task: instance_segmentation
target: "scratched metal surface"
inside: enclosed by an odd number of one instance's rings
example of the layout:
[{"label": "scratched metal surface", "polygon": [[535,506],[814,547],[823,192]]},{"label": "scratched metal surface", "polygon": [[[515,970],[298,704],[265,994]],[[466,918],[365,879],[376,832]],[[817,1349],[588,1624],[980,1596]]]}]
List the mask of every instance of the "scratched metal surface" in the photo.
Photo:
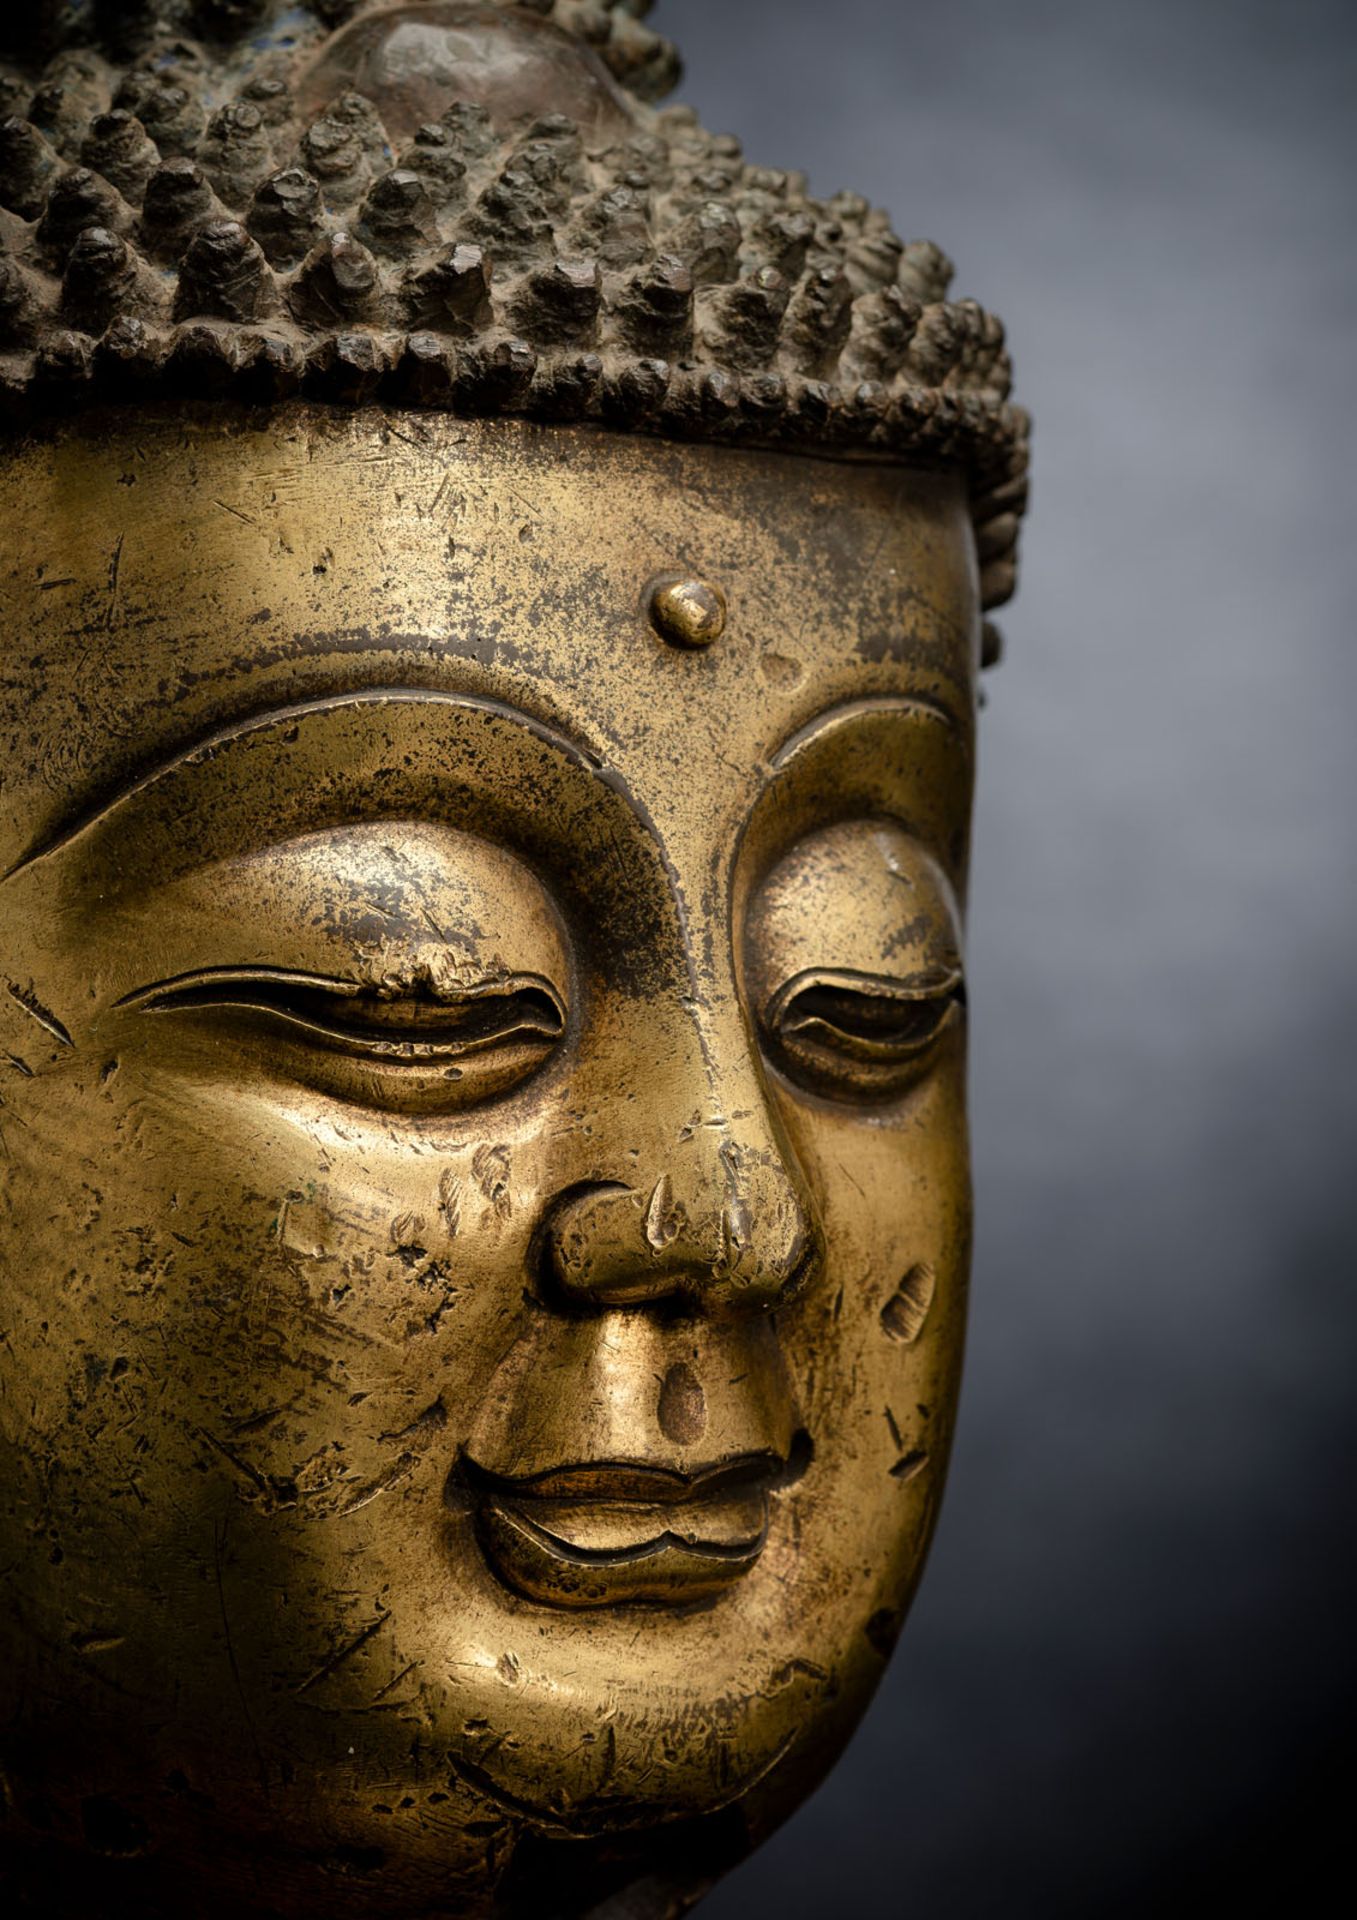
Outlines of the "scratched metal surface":
[{"label": "scratched metal surface", "polygon": [[[1338,1829],[1333,1744],[1351,1703],[1350,1572],[1340,1461],[1350,1444],[1353,1097],[1353,564],[1347,517],[1351,401],[1353,20],[1339,4],[1002,4],[1002,0],[843,0],[832,13],[799,0],[687,1],[687,94],[771,163],[795,158],[823,191],[848,179],[952,251],[960,276],[1004,315],[1037,437],[1022,586],[983,721],[972,946],[979,1235],[968,1376],[941,1532],[895,1665],[858,1740],[819,1797],[702,1909],[712,1920],[850,1912],[1103,1916],[1201,1886],[1251,1912],[1291,1861],[1317,1871]],[[774,51],[751,85],[751,48],[775,21]]]}]

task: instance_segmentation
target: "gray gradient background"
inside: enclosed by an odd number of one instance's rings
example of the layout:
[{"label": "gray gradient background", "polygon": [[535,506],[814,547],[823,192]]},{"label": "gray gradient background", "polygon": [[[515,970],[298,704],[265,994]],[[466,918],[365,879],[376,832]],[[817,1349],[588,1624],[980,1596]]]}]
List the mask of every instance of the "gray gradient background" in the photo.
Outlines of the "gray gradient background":
[{"label": "gray gradient background", "polygon": [[1357,997],[1354,962],[1357,651],[1349,625],[1354,586],[1357,14],[1331,0],[663,0],[657,16],[685,45],[688,98],[762,163],[806,166],[819,192],[850,185],[889,207],[905,235],[935,237],[959,263],[957,286],[1004,315],[1038,434],[1022,583],[985,713],[971,953],[979,1236],[969,1366],[951,1485],[927,1578],[878,1703],[829,1785],[703,1908],[704,1920],[868,1914],[1105,1916],[1185,1894],[1206,1910],[1320,1912],[1294,1881],[1334,1855],[1351,1810],[1353,1567],[1350,1543],[1357,1212]]}]

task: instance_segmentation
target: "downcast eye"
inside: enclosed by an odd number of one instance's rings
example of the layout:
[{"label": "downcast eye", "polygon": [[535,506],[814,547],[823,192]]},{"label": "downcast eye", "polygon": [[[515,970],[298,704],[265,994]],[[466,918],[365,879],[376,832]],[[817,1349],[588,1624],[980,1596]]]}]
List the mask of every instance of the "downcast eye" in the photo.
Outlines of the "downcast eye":
[{"label": "downcast eye", "polygon": [[270,1065],[346,1098],[400,1106],[429,1093],[461,1105],[501,1093],[536,1069],[565,1033],[565,1011],[554,989],[538,976],[508,976],[441,992],[422,982],[377,990],[347,981],[285,971],[229,969],[195,974],[139,991],[121,1003],[153,1014],[184,1014],[225,1021],[268,1046]]},{"label": "downcast eye", "polygon": [[881,1099],[906,1090],[926,1068],[943,1033],[953,1025],[965,1000],[960,974],[951,970],[906,983],[868,975],[823,972],[803,973],[786,984],[771,1000],[762,1019],[771,1052],[791,1078],[815,1090],[848,1099]]}]

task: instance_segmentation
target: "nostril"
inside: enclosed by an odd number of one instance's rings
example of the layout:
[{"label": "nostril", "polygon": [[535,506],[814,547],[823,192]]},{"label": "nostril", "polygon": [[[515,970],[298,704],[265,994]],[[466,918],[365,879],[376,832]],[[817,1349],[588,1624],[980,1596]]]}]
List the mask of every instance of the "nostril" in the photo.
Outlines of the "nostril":
[{"label": "nostril", "polygon": [[790,1218],[784,1209],[775,1223],[763,1224],[746,1210],[747,1229],[738,1239],[731,1219],[732,1208],[728,1208],[722,1222],[723,1245],[721,1258],[712,1271],[722,1284],[719,1290],[732,1302],[769,1311],[785,1307],[807,1287],[818,1268],[821,1246],[818,1227],[798,1209]]},{"label": "nostril", "polygon": [[791,1192],[756,1177],[752,1183],[725,1181],[676,1191],[677,1182],[667,1171],[639,1188],[617,1181],[583,1182],[558,1194],[538,1229],[533,1256],[539,1302],[563,1312],[634,1306],[675,1313],[774,1310],[800,1291],[817,1263],[818,1233],[815,1219]]},{"label": "nostril", "polygon": [[763,1272],[761,1288],[769,1310],[780,1310],[792,1304],[810,1285],[819,1267],[821,1248],[820,1234],[812,1224],[800,1224],[789,1237],[779,1257],[769,1261]]},{"label": "nostril", "polygon": [[818,1228],[810,1227],[798,1234],[788,1266],[787,1275],[778,1297],[777,1306],[787,1305],[805,1291],[819,1269],[823,1248]]},{"label": "nostril", "polygon": [[686,1211],[681,1203],[675,1201],[671,1179],[664,1173],[655,1184],[645,1213],[644,1230],[646,1241],[653,1253],[660,1254],[676,1240],[688,1224]]},{"label": "nostril", "polygon": [[749,1246],[753,1230],[753,1215],[748,1200],[742,1195],[737,1194],[728,1201],[724,1210],[723,1231],[729,1249],[737,1256]]},{"label": "nostril", "polygon": [[815,1449],[812,1437],[806,1427],[799,1427],[793,1434],[783,1469],[778,1479],[778,1485],[783,1488],[793,1486],[808,1473],[814,1461]]}]

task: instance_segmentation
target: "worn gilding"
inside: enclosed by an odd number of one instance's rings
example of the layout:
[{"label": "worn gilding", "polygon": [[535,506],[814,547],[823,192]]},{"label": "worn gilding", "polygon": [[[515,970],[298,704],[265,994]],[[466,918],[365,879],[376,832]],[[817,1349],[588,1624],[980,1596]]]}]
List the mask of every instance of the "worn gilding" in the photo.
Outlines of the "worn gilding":
[{"label": "worn gilding", "polygon": [[964,932],[977,672],[996,644],[981,614],[1010,593],[1026,450],[996,323],[945,296],[946,262],[849,195],[824,203],[650,100],[673,78],[673,53],[625,6],[148,4],[134,9],[39,7],[0,30],[0,401],[0,1337],[0,1875],[17,1910],[78,1920],[668,1919],[687,1910],[823,1778],[873,1692],[918,1581],[942,1486],[957,1395],[970,1234]]}]

